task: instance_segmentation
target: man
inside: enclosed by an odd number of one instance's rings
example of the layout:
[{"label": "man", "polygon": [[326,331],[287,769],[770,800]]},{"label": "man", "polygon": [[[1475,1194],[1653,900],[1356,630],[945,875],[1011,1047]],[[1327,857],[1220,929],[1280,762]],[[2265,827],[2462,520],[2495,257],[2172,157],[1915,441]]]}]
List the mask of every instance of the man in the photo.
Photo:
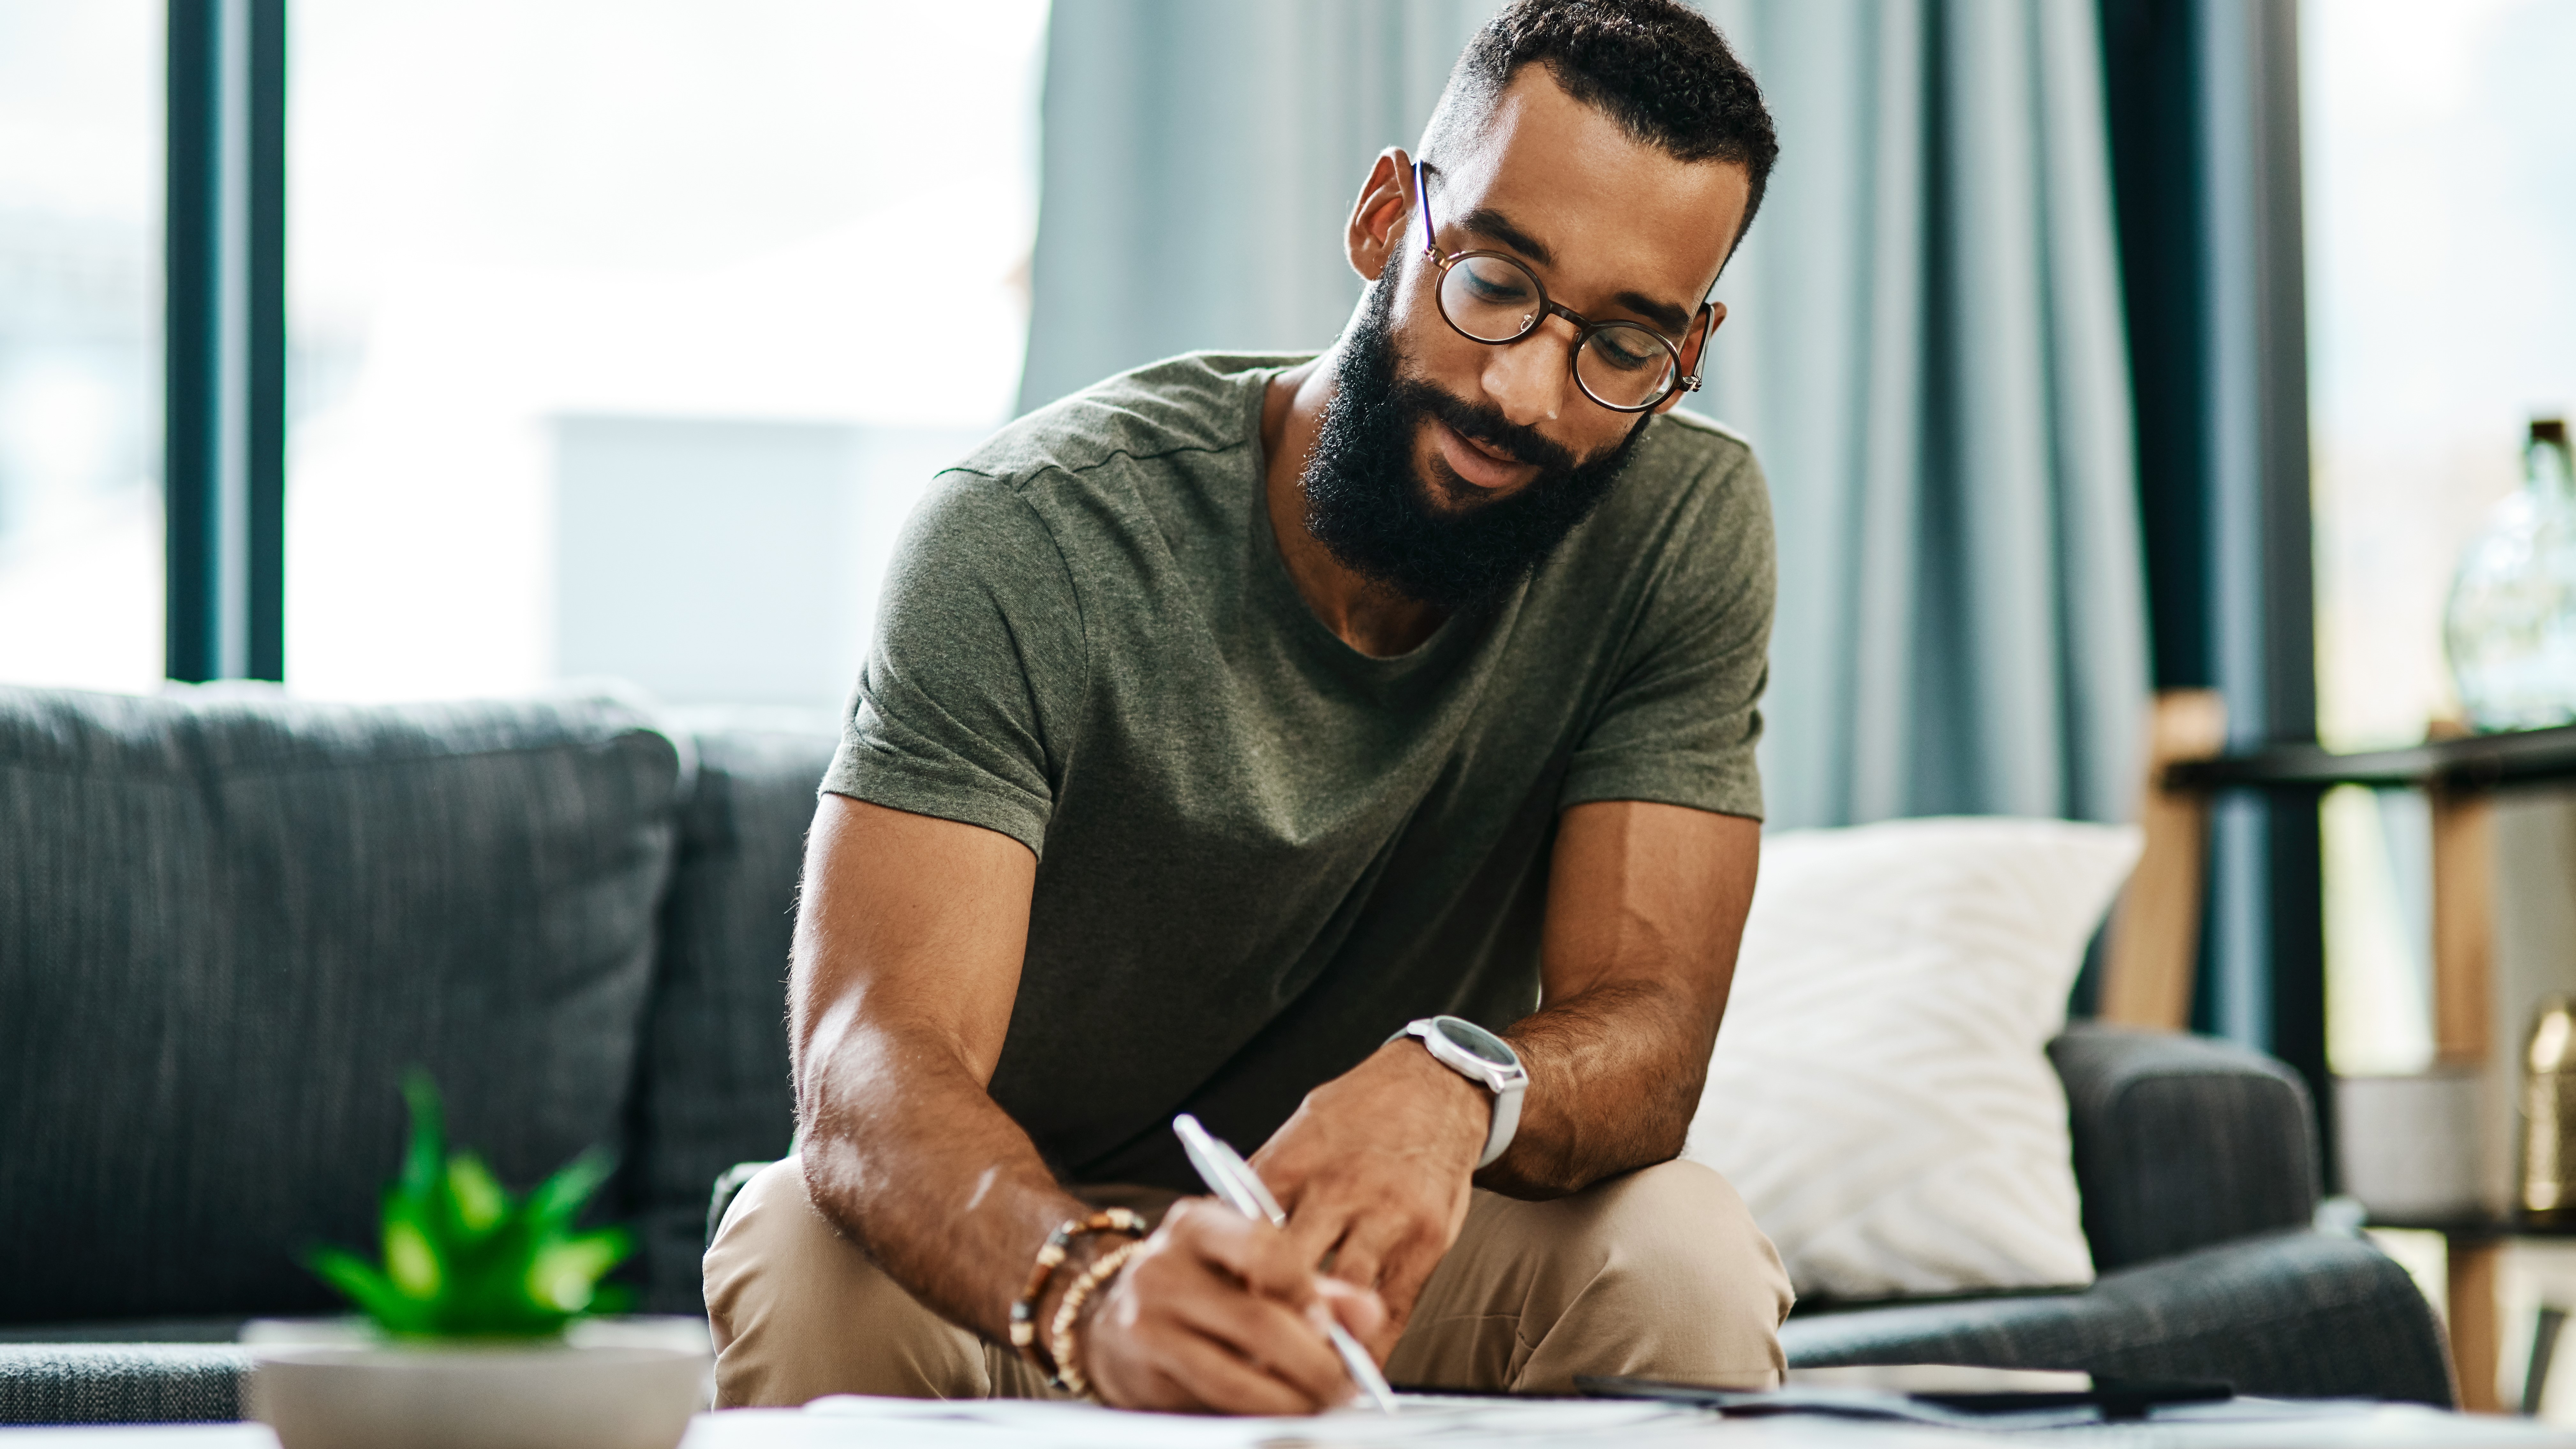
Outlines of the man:
[{"label": "man", "polygon": [[[902,540],[880,631],[812,831],[790,988],[802,1148],[744,1189],[706,1259],[721,1403],[782,1405],[837,1391],[953,1396],[1087,1391],[1116,1406],[1269,1413],[1312,1412],[1354,1392],[1323,1328],[1338,1318],[1401,1384],[1570,1392],[1577,1372],[1773,1383],[1789,1292],[1776,1255],[1716,1173],[1675,1159],[1697,1103],[1755,876],[1760,802],[1753,761],[1773,580],[1765,489],[1740,439],[1673,414],[1723,313],[1703,300],[1757,204],[1776,148],[1755,84],[1704,20],[1671,0],[1521,0],[1469,46],[1420,147],[1379,156],[1347,224],[1347,256],[1371,285],[1337,347],[1313,360],[1191,355],[1119,377],[1013,425],[940,481]],[[1236,1215],[1200,1192],[1169,1123],[1184,1110],[1240,1145],[1289,1213],[1284,1229]],[[1149,1236],[1094,1213],[1110,1203],[1159,1212]]]}]

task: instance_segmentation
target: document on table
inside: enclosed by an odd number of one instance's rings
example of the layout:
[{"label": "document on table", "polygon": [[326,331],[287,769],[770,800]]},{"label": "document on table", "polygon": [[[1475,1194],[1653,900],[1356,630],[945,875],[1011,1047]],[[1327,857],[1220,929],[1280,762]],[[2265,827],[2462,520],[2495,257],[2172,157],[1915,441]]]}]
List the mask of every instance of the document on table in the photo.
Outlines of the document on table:
[{"label": "document on table", "polygon": [[1727,1418],[1689,1407],[1627,1401],[1479,1399],[1403,1396],[1400,1414],[1345,1409],[1309,1418],[1230,1418],[1126,1412],[1086,1404],[1038,1401],[928,1401],[840,1396],[796,1410],[734,1410],[700,1416],[682,1449],[1378,1449],[1465,1449],[1470,1444],[1522,1449],[1686,1449],[1991,1449],[1996,1444],[2092,1449],[2313,1449],[2325,1445],[2365,1449],[2535,1449],[2572,1443],[2566,1432],[2527,1419],[2445,1413],[2414,1405],[2249,1399],[2160,1410],[2148,1421],[2049,1426],[2001,1416],[1973,1427],[1807,1413]]},{"label": "document on table", "polygon": [[1473,1444],[1547,1445],[1637,1441],[1705,1432],[1715,1419],[1703,1409],[1647,1402],[1606,1400],[1528,1400],[1403,1396],[1399,1414],[1354,1408],[1295,1418],[1225,1417],[1125,1412],[1083,1403],[1029,1400],[917,1400],[835,1395],[808,1404],[806,1416],[867,1426],[866,1443],[917,1449],[1000,1449],[1044,1445],[1054,1449],[1406,1449]]}]

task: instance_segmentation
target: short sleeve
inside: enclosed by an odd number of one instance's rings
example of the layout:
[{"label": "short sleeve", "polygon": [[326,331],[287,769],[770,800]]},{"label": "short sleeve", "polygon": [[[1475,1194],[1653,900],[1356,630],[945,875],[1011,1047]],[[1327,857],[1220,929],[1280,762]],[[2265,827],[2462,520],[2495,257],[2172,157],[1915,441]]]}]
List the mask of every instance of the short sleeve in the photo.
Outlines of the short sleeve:
[{"label": "short sleeve", "polygon": [[1061,551],[1042,519],[1013,485],[954,470],[941,475],[903,530],[880,606],[877,626],[823,790],[904,811],[976,825],[1007,834],[1040,854],[1080,708],[1087,668],[1076,590]]},{"label": "short sleeve", "polygon": [[1759,819],[1764,805],[1754,751],[1763,727],[1759,704],[1765,686],[1775,579],[1772,527],[1765,481],[1748,448],[1729,435],[1693,488],[1684,491],[1671,521],[1670,540],[1647,582],[1637,624],[1619,655],[1609,689],[1574,751],[1559,801],[1560,808],[1604,799],[1652,801]]}]

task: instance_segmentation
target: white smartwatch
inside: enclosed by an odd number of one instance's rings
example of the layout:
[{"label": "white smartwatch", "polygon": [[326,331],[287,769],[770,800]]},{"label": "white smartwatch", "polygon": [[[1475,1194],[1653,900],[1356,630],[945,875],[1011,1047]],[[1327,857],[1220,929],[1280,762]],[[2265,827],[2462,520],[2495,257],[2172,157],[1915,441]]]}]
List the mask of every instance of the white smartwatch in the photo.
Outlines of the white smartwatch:
[{"label": "white smartwatch", "polygon": [[1411,1036],[1421,1040],[1435,1060],[1484,1087],[1495,1094],[1489,1135],[1476,1167],[1480,1169],[1498,1159],[1509,1147],[1517,1128],[1523,1097],[1530,1078],[1510,1043],[1479,1025],[1455,1016],[1443,1015],[1415,1020],[1388,1038],[1389,1043]]}]

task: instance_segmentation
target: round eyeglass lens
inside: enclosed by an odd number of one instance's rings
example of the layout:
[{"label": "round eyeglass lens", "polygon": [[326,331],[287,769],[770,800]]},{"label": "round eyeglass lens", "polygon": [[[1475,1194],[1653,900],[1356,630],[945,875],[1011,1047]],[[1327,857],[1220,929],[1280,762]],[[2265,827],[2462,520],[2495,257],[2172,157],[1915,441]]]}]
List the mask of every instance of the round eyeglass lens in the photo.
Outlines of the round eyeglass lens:
[{"label": "round eyeglass lens", "polygon": [[1667,339],[1649,329],[1634,324],[1613,322],[1599,325],[1587,335],[1574,360],[1578,383],[1597,401],[1615,409],[1640,409],[1660,401],[1672,388],[1678,369],[1677,358]]},{"label": "round eyeglass lens", "polygon": [[1472,339],[1495,343],[1511,341],[1530,331],[1539,321],[1543,294],[1536,279],[1519,264],[1494,256],[1466,256],[1453,263],[1441,276],[1438,297],[1443,314],[1452,325]]}]

